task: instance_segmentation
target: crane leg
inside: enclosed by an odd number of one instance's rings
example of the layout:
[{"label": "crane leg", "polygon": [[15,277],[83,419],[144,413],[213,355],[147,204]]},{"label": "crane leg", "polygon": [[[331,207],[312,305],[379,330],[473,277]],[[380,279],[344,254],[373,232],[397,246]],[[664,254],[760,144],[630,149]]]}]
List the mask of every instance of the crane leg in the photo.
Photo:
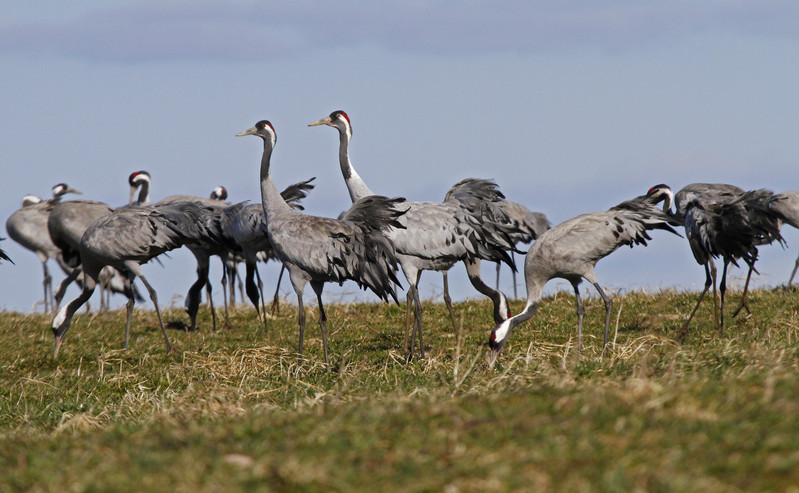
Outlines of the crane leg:
[{"label": "crane leg", "polygon": [[324,283],[318,283],[312,282],[311,285],[317,296],[318,307],[319,311],[319,322],[322,338],[325,362],[325,363],[329,370],[330,365],[328,353],[328,347],[326,329],[326,324],[327,318],[324,309],[322,299],[322,294]]},{"label": "crane leg", "polygon": [[46,261],[42,263],[43,269],[43,281],[44,303],[44,309],[45,313],[49,313],[53,307],[54,303],[52,300],[52,278],[49,272]]},{"label": "crane leg", "polygon": [[[422,332],[422,307],[420,299],[419,292],[418,288],[414,291],[415,299],[415,306],[414,315],[415,321],[414,325],[416,334],[418,335],[419,349],[420,357],[423,358],[425,357],[424,350],[424,346]],[[413,333],[412,338],[413,340]]]},{"label": "crane leg", "polygon": [[798,269],[799,269],[799,258],[798,256],[788,282],[788,286],[790,286]]},{"label": "crane leg", "polygon": [[739,305],[733,313],[732,317],[737,317],[741,309],[745,308],[748,314],[751,314],[751,311],[748,305],[748,301],[747,296],[748,292],[748,288],[751,278],[752,273],[754,269],[753,265],[749,267],[746,279],[744,289],[741,300]]},{"label": "crane leg", "polygon": [[279,315],[279,290],[281,282],[285,269],[285,265],[282,264],[276,288],[271,307],[271,313],[274,315]]},{"label": "crane leg", "polygon": [[256,277],[259,296],[265,329],[267,328],[267,313],[265,303],[264,291],[263,287],[264,287],[263,283],[261,279],[257,264],[257,261],[254,267],[255,275]]},{"label": "crane leg", "polygon": [[403,347],[408,353],[405,358],[410,354],[411,349],[409,345],[410,344],[409,337],[413,314],[413,304],[415,303],[413,295],[414,287],[413,283],[410,283],[408,291],[406,295],[406,314],[405,327]]},{"label": "crane leg", "polygon": [[592,283],[604,301],[606,312],[603,341],[603,348],[607,345],[609,333],[609,328],[613,303],[612,299],[606,295],[606,294],[599,284],[597,282]]},{"label": "crane leg", "polygon": [[443,283],[444,295],[444,299],[450,318],[456,338],[459,338],[459,330],[456,323],[454,311],[453,310],[449,293],[448,282],[448,271],[442,271]]},{"label": "crane leg", "polygon": [[578,321],[578,325],[577,330],[578,338],[577,349],[578,353],[581,352],[582,346],[582,327],[585,310],[579,291],[579,281],[573,281],[572,284],[574,291],[576,300]]},{"label": "crane leg", "polygon": [[724,327],[724,305],[726,290],[726,277],[729,264],[729,261],[725,259],[723,263],[722,276],[719,287],[720,297],[720,322],[719,331],[720,335],[723,335]]},{"label": "crane leg", "polygon": [[305,314],[304,307],[302,299],[302,294],[300,291],[298,294],[298,315],[299,337],[299,344],[298,348],[299,352],[298,361],[298,365],[302,366],[303,352],[304,332],[306,319]]},{"label": "crane leg", "polygon": [[[223,297],[225,309],[225,321],[224,328],[228,329],[232,328],[229,315],[229,303],[227,293],[227,285],[228,267],[226,263],[223,258],[222,264],[223,264],[222,284],[223,290]],[[209,284],[209,290],[210,288],[210,282]]]},{"label": "crane leg", "polygon": [[712,282],[712,279],[709,267],[707,264],[705,264],[706,280],[704,288],[694,308],[680,331],[677,336],[677,341],[683,341],[687,338],[689,325],[693,318],[705,295],[709,289]]},{"label": "crane leg", "polygon": [[[514,299],[518,299],[517,282],[517,274],[516,270],[512,269],[513,289],[514,295]],[[515,266],[515,255],[512,249],[510,253],[511,257],[511,258]],[[499,262],[498,264],[498,268],[500,266]],[[498,286],[496,290],[499,290]]]},{"label": "crane leg", "polygon": [[716,265],[715,267],[715,263],[712,259],[709,260],[710,266],[710,270],[712,278],[713,291],[714,311],[714,320],[715,328],[718,329],[720,325],[719,314],[718,298],[717,289],[718,280]]},{"label": "crane leg", "polygon": [[154,305],[159,322],[164,338],[167,349],[167,354],[175,354],[176,352],[172,346],[169,340],[159,307],[157,299],[157,295],[155,291],[149,283],[144,276],[139,273],[139,276],[148,291],[150,298]]}]

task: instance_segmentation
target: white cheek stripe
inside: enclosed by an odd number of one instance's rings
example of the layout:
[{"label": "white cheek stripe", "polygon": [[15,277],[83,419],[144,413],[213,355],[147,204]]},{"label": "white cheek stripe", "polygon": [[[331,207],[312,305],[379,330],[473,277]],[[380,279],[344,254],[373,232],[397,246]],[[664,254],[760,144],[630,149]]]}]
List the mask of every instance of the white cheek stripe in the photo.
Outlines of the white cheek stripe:
[{"label": "white cheek stripe", "polygon": [[499,343],[504,340],[507,336],[510,328],[510,324],[510,319],[506,320],[496,328],[494,332],[495,338],[495,342]]}]

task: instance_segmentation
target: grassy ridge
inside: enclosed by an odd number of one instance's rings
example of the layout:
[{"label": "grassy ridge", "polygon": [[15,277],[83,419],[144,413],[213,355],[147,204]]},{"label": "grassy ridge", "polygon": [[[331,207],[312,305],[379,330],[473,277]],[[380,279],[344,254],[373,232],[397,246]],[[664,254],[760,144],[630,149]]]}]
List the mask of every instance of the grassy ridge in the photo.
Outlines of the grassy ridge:
[{"label": "grassy ridge", "polygon": [[[799,317],[799,299],[795,291],[755,291],[751,304],[753,315],[731,320],[723,337],[713,330],[710,300],[699,311],[688,340],[681,345],[672,340],[682,319],[695,301],[696,293],[629,294],[615,297],[611,343],[603,355],[600,332],[605,310],[600,299],[586,299],[584,351],[574,354],[576,316],[573,298],[563,293],[545,300],[532,320],[515,330],[493,373],[485,367],[485,343],[492,324],[488,303],[470,302],[455,305],[463,334],[459,345],[442,304],[425,305],[427,358],[407,364],[401,356],[405,308],[382,304],[336,305],[328,310],[332,371],[325,370],[315,311],[309,308],[305,365],[296,367],[296,308],[286,307],[265,331],[248,307],[233,311],[234,330],[211,331],[208,311],[202,309],[199,332],[169,331],[179,356],[167,356],[154,312],[135,312],[130,349],[123,352],[124,311],[82,315],[74,321],[57,362],[53,362],[49,316],[0,313],[0,491],[105,490],[217,491],[221,490],[401,490],[496,491],[534,488],[539,491],[622,490],[657,491],[795,491],[799,480]],[[186,318],[177,309],[166,313],[167,321]]]}]

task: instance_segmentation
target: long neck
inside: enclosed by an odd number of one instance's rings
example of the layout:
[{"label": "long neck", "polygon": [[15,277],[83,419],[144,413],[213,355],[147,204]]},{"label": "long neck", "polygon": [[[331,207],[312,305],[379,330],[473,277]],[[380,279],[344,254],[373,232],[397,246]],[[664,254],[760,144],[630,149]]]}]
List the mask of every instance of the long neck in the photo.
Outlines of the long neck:
[{"label": "long neck", "polygon": [[150,203],[149,193],[150,183],[147,181],[143,181],[140,189],[137,201],[137,205],[145,205]]},{"label": "long neck", "polygon": [[359,199],[368,196],[375,195],[365,183],[361,177],[357,173],[352,165],[349,156],[348,148],[350,136],[347,132],[342,131],[340,134],[340,140],[339,157],[341,170],[352,201],[354,202]]},{"label": "long neck", "polygon": [[[536,311],[542,298],[543,288],[547,280],[545,279],[536,279],[532,272],[528,272],[527,263],[525,266],[525,273],[527,293],[527,301],[523,310],[515,316],[509,318],[497,326],[493,334],[497,341],[506,341],[515,327],[531,318]],[[526,261],[529,261],[529,253]]]},{"label": "long neck", "polygon": [[270,170],[270,161],[274,145],[269,139],[264,139],[264,149],[262,157],[260,172],[261,191],[263,208],[267,218],[272,214],[282,212],[293,210],[285,201],[279,193],[271,177]]},{"label": "long neck", "polygon": [[485,284],[480,276],[480,258],[473,260],[464,260],[468,278],[475,289],[482,294],[490,298],[493,303],[493,314],[495,322],[499,324],[510,317],[509,307],[507,302],[507,298],[499,291],[492,288]]}]

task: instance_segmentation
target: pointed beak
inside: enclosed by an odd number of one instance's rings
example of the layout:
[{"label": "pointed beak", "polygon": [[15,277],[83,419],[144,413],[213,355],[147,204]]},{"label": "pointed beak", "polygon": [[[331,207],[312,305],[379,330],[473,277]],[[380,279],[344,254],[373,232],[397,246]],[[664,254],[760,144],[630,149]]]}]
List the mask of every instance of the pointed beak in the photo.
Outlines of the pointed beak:
[{"label": "pointed beak", "polygon": [[332,121],[329,116],[328,116],[321,119],[311,123],[307,125],[309,126],[330,125]]},{"label": "pointed beak", "polygon": [[499,349],[495,349],[491,348],[493,349],[489,349],[487,356],[487,362],[489,371],[493,371],[493,369],[498,359],[501,352],[501,348]]},{"label": "pointed beak", "polygon": [[258,127],[254,126],[242,132],[236,134],[236,136],[240,136],[253,135],[257,134],[257,128]]},{"label": "pointed beak", "polygon": [[83,193],[79,191],[70,187],[67,187],[66,191],[63,193],[71,193],[80,195]]},{"label": "pointed beak", "polygon": [[56,360],[58,356],[62,342],[63,342],[63,335],[55,335],[53,359]]},{"label": "pointed beak", "polygon": [[134,186],[131,186],[130,189],[130,194],[129,205],[131,205],[134,203],[134,199],[136,191],[138,187]]}]

